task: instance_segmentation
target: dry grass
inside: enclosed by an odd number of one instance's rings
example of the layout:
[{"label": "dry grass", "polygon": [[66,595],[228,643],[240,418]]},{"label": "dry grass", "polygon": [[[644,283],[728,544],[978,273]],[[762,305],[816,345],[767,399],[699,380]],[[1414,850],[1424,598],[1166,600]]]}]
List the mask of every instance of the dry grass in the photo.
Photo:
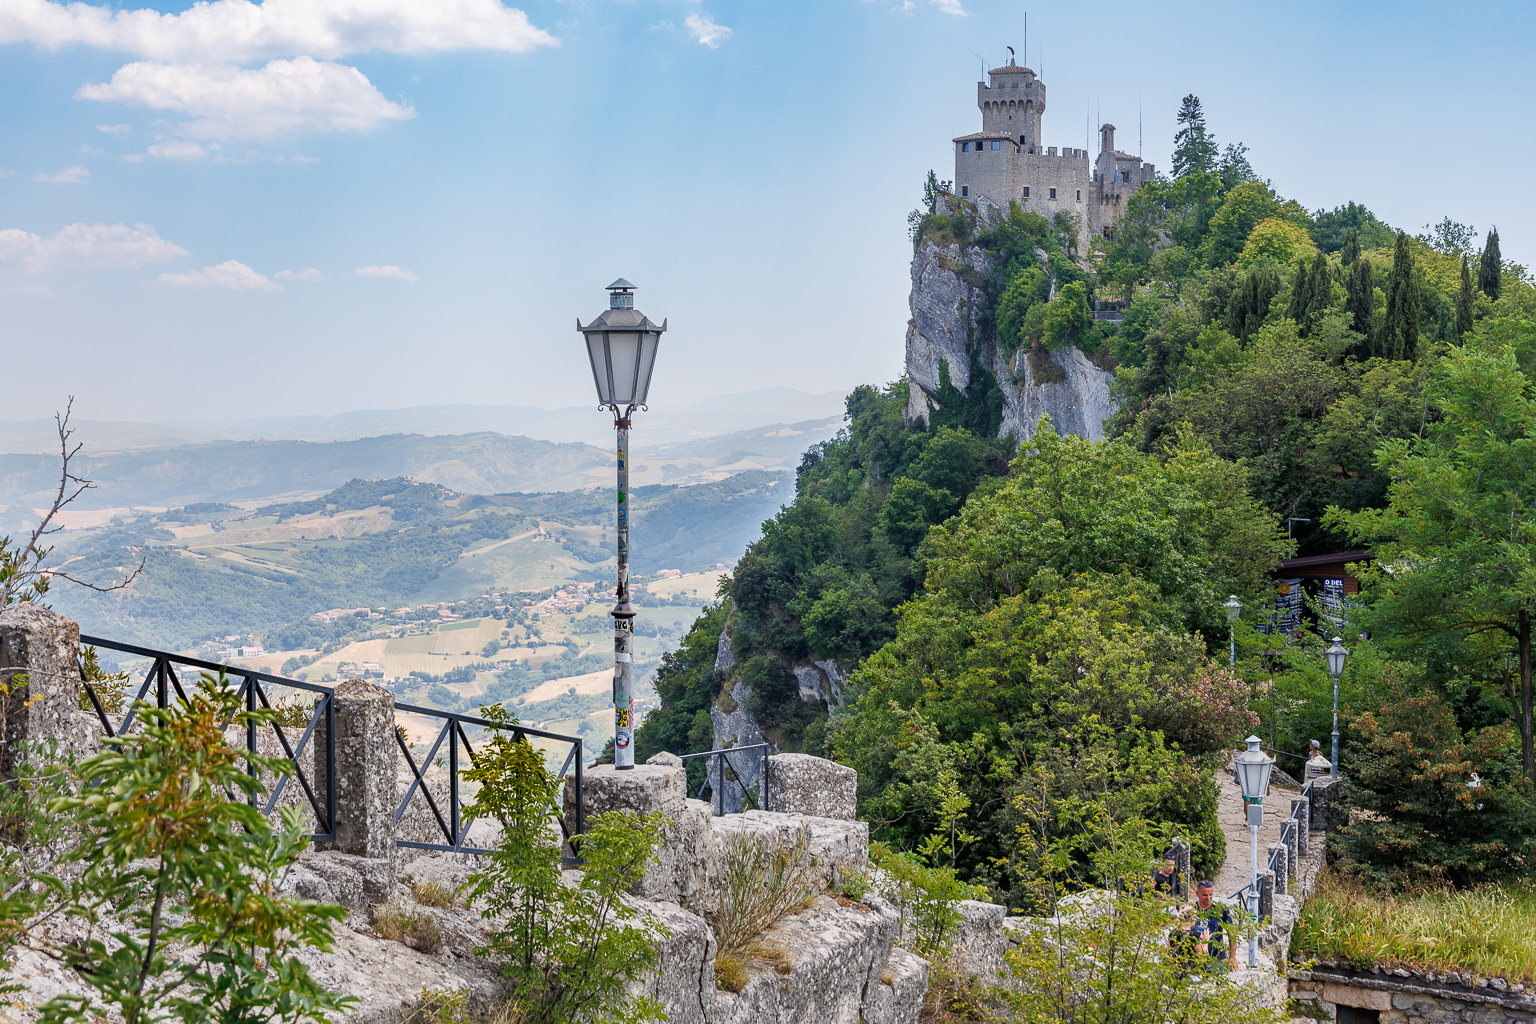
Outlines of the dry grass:
[{"label": "dry grass", "polygon": [[717,987],[738,994],[746,987],[750,977],[748,971],[748,958],[740,952],[721,952],[716,955],[715,966],[715,978]]},{"label": "dry grass", "polygon": [[459,904],[458,893],[436,882],[429,881],[423,882],[419,881],[412,884],[412,896],[418,904],[430,907],[449,909],[456,908]]},{"label": "dry grass", "polygon": [[1346,962],[1358,970],[1376,966],[1458,971],[1517,981],[1536,980],[1536,882],[1467,890],[1429,889],[1393,894],[1368,890],[1361,882],[1329,871],[1320,878],[1316,891],[1306,904],[1292,938],[1292,958]]},{"label": "dry grass", "polygon": [[786,977],[792,973],[793,963],[788,953],[779,947],[760,944],[753,949],[754,960],[772,968],[779,974]]},{"label": "dry grass", "polygon": [[391,903],[379,908],[374,912],[372,924],[374,933],[380,938],[399,942],[426,954],[436,954],[442,947],[442,933],[430,915]]},{"label": "dry grass", "polygon": [[749,949],[756,939],[785,916],[803,909],[816,897],[819,889],[812,860],[808,855],[809,831],[801,828],[788,842],[781,836],[758,836],[745,832],[734,833],[726,842],[722,863],[725,884],[718,904],[707,916],[716,936],[722,954],[736,953]]}]

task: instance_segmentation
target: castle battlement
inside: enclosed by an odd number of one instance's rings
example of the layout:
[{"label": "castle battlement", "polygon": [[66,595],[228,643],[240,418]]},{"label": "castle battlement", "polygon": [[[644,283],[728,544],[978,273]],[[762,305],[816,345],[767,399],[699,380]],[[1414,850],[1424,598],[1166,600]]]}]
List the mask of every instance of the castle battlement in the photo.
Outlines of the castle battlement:
[{"label": "castle battlement", "polygon": [[1092,161],[1086,148],[1043,146],[1040,133],[1047,89],[1035,72],[1011,59],[1007,65],[989,70],[987,82],[977,84],[977,104],[982,116],[982,131],[954,138],[955,160],[954,190],[961,197],[976,198],[984,196],[1002,208],[1011,202],[1023,202],[1029,210],[1053,217],[1065,211],[1079,222],[1080,237],[1108,236],[1130,192],[1155,178],[1154,166],[1114,148],[1114,125],[1105,123],[1100,129],[1101,149]]}]

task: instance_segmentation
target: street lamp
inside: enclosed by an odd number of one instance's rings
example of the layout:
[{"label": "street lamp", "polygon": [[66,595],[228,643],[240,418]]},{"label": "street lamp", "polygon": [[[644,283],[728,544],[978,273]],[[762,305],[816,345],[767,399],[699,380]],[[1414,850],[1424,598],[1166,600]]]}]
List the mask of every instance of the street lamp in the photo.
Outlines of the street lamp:
[{"label": "street lamp", "polygon": [[1234,593],[1224,604],[1229,620],[1229,634],[1231,646],[1230,657],[1230,666],[1235,668],[1235,625],[1243,606]]},{"label": "street lamp", "polygon": [[[1251,735],[1246,739],[1247,749],[1234,758],[1234,768],[1247,811],[1247,822],[1250,830],[1251,864],[1248,894],[1249,910],[1256,925],[1258,917],[1259,903],[1258,865],[1258,833],[1263,820],[1262,801],[1268,789],[1271,772],[1275,761],[1260,749],[1260,738]],[[1250,937],[1248,963],[1249,968],[1257,966],[1257,928]]]},{"label": "street lamp", "polygon": [[617,573],[616,604],[611,614],[614,619],[614,659],[613,698],[615,710],[614,761],[617,770],[633,769],[634,706],[632,668],[633,607],[629,600],[629,569],[630,563],[628,511],[629,485],[628,434],[634,409],[644,408],[661,334],[668,328],[665,320],[659,327],[633,307],[634,285],[621,278],[609,286],[610,307],[585,327],[577,319],[577,329],[585,338],[600,407],[612,410],[617,437]]},{"label": "street lamp", "polygon": [[1325,650],[1325,656],[1333,684],[1333,721],[1331,771],[1331,776],[1337,778],[1339,765],[1338,744],[1339,737],[1338,726],[1338,707],[1339,681],[1345,667],[1348,651],[1342,646],[1341,637],[1335,636],[1330,647]]}]

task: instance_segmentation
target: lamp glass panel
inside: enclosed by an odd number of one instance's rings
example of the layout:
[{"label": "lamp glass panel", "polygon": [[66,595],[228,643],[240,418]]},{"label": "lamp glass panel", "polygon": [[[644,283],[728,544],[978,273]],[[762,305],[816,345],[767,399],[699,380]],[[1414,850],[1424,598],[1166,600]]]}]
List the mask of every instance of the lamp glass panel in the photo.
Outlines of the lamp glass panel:
[{"label": "lamp glass panel", "polygon": [[608,384],[607,360],[604,351],[602,332],[585,333],[585,339],[589,352],[589,357],[593,371],[599,404],[604,406],[614,404]]},{"label": "lamp glass panel", "polygon": [[1337,676],[1342,674],[1348,651],[1336,642],[1325,651],[1330,674]]},{"label": "lamp glass panel", "polygon": [[613,385],[612,404],[621,405],[636,404],[636,372],[639,364],[641,332],[623,331],[611,331],[606,333]]},{"label": "lamp glass panel", "polygon": [[643,332],[641,338],[640,359],[636,404],[646,404],[649,386],[659,345],[659,332]]}]

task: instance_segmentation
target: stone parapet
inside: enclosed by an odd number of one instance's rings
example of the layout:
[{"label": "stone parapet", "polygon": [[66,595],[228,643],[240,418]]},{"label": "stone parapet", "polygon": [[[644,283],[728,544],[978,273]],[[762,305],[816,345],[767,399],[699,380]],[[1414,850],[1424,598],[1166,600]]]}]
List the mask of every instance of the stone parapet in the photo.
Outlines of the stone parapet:
[{"label": "stone parapet", "polygon": [[1531,986],[1519,983],[1511,984],[1500,978],[1480,978],[1468,973],[1402,969],[1357,971],[1341,965],[1323,963],[1291,975],[1290,997],[1303,1006],[1334,1018],[1341,1007],[1377,1011],[1381,1021],[1397,1024],[1462,1024],[1467,1021],[1487,1021],[1496,1024],[1529,1024],[1536,1021],[1536,995]]},{"label": "stone parapet", "polygon": [[[358,679],[349,679],[338,684],[333,692],[335,729],[335,840],[316,847],[394,863],[396,853],[396,779],[399,755],[395,731],[394,698],[390,690]],[[322,716],[313,734],[315,790],[323,808],[329,775],[326,717]]]},{"label": "stone parapet", "polygon": [[808,815],[825,818],[852,821],[856,818],[857,773],[854,769],[822,758],[796,753],[773,754],[768,759],[768,785],[767,810]]},{"label": "stone parapet", "polygon": [[8,777],[16,761],[19,746],[52,738],[67,746],[76,729],[80,684],[78,625],[69,618],[35,604],[25,603],[0,611],[0,777]]}]

